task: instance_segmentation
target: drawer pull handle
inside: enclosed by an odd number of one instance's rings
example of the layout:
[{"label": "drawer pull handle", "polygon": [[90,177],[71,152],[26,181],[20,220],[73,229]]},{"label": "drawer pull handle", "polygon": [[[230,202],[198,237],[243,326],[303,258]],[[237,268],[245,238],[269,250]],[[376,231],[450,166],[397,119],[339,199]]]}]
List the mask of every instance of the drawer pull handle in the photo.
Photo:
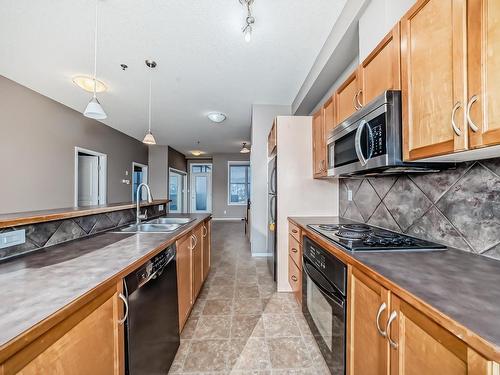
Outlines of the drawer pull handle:
[{"label": "drawer pull handle", "polygon": [[294,253],[297,253],[299,251],[295,248],[293,248],[290,250]]},{"label": "drawer pull handle", "polygon": [[297,233],[299,232],[295,229],[292,229],[292,233],[296,234]]},{"label": "drawer pull handle", "polygon": [[121,325],[127,320],[128,316],[129,308],[127,298],[121,293],[119,293],[118,297],[122,300],[125,306],[125,313],[123,318],[118,320],[118,323]]},{"label": "drawer pull handle", "polygon": [[386,303],[385,302],[380,305],[380,306],[376,316],[376,326],[379,333],[382,337],[387,337],[387,332],[382,330],[380,326],[380,317],[382,313],[387,307]]},{"label": "drawer pull handle", "polygon": [[294,275],[292,275],[291,278],[295,283],[297,281],[297,277]]},{"label": "drawer pull handle", "polygon": [[398,347],[398,343],[392,340],[390,332],[390,327],[392,323],[396,318],[397,316],[397,312],[395,311],[393,311],[390,316],[386,327],[387,338],[392,348],[397,349]]}]

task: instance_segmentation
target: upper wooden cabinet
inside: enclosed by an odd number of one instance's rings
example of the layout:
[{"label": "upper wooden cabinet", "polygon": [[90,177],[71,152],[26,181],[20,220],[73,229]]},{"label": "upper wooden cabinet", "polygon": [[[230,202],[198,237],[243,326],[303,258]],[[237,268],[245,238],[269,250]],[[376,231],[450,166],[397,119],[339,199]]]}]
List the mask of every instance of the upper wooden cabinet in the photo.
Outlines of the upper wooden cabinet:
[{"label": "upper wooden cabinet", "polygon": [[469,112],[468,120],[470,142],[469,143],[470,148],[477,148],[500,143],[500,0],[468,0],[468,98],[466,108]]},{"label": "upper wooden cabinet", "polygon": [[400,24],[398,23],[361,64],[358,72],[360,92],[358,96],[359,101],[362,106],[367,104],[387,90],[401,90],[401,80],[400,39]]},{"label": "upper wooden cabinet", "polygon": [[467,149],[467,133],[465,129],[466,77],[467,58],[466,54],[467,20],[466,0],[419,0],[401,20],[401,49],[402,71],[404,160],[412,160],[455,152]]},{"label": "upper wooden cabinet", "polygon": [[276,119],[273,123],[272,127],[268,135],[268,155],[269,157],[273,156],[276,151],[277,145],[277,132]]},{"label": "upper wooden cabinet", "polygon": [[356,69],[336,91],[334,95],[335,106],[337,113],[336,123],[339,124],[350,116],[355,112],[361,108],[362,104],[360,101],[359,94],[360,96],[358,73],[359,75],[359,69]]},{"label": "upper wooden cabinet", "polygon": [[326,154],[326,141],[324,123],[324,110],[322,109],[313,115],[312,126],[313,157],[313,178],[319,178],[326,177],[327,173]]},{"label": "upper wooden cabinet", "polygon": [[332,96],[331,98],[327,100],[323,106],[324,128],[325,142],[328,140],[330,133],[334,128],[337,125],[336,120],[336,115],[334,102],[334,98]]}]

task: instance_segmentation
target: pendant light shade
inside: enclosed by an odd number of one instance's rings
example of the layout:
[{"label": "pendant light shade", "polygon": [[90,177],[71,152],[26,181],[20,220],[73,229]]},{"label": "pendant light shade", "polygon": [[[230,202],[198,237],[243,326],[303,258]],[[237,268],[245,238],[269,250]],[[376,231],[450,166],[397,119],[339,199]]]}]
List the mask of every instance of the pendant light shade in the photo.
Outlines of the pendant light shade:
[{"label": "pendant light shade", "polygon": [[145,144],[150,145],[156,145],[156,141],[151,131],[148,131],[145,136],[142,142]]},{"label": "pendant light shade", "polygon": [[246,147],[246,143],[244,142],[241,151],[240,149],[240,153],[244,154],[249,153],[250,153],[250,149]]},{"label": "pendant light shade", "polygon": [[108,118],[105,112],[97,98],[97,97],[94,96],[89,102],[84,112],[84,116],[93,119],[100,120]]},{"label": "pendant light shade", "polygon": [[98,120],[102,120],[108,118],[104,110],[98,100],[96,96],[97,88],[97,60],[98,22],[98,0],[96,0],[95,15],[95,22],[94,45],[94,63],[93,86],[93,96],[87,106],[84,112],[84,116],[90,118]]}]

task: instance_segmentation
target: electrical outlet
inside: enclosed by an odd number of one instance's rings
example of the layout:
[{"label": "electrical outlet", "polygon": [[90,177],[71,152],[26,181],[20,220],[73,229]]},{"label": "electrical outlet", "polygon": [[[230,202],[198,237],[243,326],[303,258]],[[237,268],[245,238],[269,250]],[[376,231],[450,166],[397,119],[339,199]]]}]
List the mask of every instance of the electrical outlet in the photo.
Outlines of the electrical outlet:
[{"label": "electrical outlet", "polygon": [[347,197],[348,201],[352,201],[353,199],[353,197],[352,190],[348,189],[347,192]]},{"label": "electrical outlet", "polygon": [[164,210],[164,206],[163,205],[159,205],[159,210],[162,211]]}]

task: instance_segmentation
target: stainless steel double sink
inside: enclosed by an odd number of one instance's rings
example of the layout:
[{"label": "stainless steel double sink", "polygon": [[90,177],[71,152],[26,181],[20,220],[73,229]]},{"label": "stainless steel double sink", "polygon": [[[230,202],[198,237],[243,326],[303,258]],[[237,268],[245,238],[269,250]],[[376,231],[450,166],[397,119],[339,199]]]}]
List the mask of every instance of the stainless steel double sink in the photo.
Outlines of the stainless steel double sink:
[{"label": "stainless steel double sink", "polygon": [[195,218],[183,217],[162,217],[155,219],[151,220],[138,224],[133,224],[120,229],[119,232],[132,233],[168,233],[173,232],[179,229],[195,220]]}]

